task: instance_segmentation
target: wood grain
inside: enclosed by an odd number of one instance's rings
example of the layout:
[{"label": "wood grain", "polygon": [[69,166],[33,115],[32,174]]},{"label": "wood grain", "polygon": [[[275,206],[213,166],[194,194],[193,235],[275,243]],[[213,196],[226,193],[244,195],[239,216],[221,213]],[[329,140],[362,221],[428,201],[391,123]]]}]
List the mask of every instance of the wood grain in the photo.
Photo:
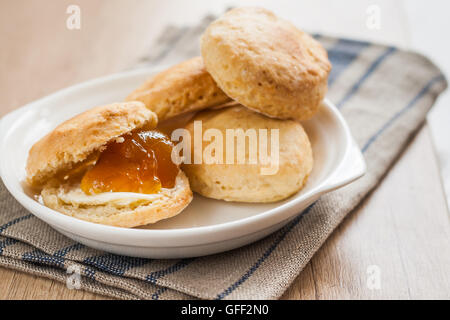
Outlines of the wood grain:
[{"label": "wood grain", "polygon": [[[428,129],[425,127],[407,149],[380,185],[339,227],[316,254],[282,298],[291,299],[450,298],[450,222]],[[150,13],[160,12],[163,2],[134,0],[130,1],[113,0],[51,1],[52,5],[45,5],[39,0],[0,1],[0,38],[4,39],[0,56],[0,86],[2,94],[0,98],[0,116],[22,105],[67,86],[96,77],[124,70],[149,49],[149,45],[165,25],[164,16]],[[78,290],[69,290],[61,283],[0,267],[0,299],[101,299],[106,297]],[[79,4],[82,9],[82,30],[70,31],[65,27],[66,9],[69,4]],[[381,272],[380,290],[370,290],[367,286],[367,267],[377,265]],[[173,1],[168,1],[164,8],[165,12],[172,10]],[[193,7],[188,10],[199,10]]]}]

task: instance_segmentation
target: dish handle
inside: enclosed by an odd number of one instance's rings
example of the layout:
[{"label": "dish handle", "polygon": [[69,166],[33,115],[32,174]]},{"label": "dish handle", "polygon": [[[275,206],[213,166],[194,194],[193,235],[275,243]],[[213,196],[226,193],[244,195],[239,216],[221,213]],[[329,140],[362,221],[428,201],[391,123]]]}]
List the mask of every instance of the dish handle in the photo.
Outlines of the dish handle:
[{"label": "dish handle", "polygon": [[348,184],[358,179],[363,176],[366,172],[366,164],[363,156],[357,144],[353,141],[352,145],[347,153],[344,158],[336,173],[331,176],[324,184],[320,189],[321,194],[335,190]]}]

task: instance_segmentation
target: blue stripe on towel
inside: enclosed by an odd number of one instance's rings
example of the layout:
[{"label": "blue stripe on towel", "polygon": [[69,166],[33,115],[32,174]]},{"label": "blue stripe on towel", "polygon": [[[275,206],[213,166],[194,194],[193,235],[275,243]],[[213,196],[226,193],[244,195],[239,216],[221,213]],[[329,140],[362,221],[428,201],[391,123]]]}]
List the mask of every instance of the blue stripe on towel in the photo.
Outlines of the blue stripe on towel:
[{"label": "blue stripe on towel", "polygon": [[79,250],[85,247],[83,244],[79,243],[75,243],[75,244],[68,246],[59,250],[54,253],[54,256],[59,257],[65,257],[69,252]]},{"label": "blue stripe on towel", "polygon": [[162,287],[160,288],[153,293],[152,298],[152,300],[159,300],[161,294],[162,294],[169,289],[166,287]]},{"label": "blue stripe on towel", "polygon": [[87,266],[84,269],[84,276],[93,280],[97,280],[95,278],[96,274],[95,270]]},{"label": "blue stripe on towel", "polygon": [[328,80],[328,84],[330,87],[339,76],[359,55],[362,50],[368,47],[371,43],[366,42],[350,40],[346,39],[339,39],[337,43],[332,47],[328,51],[328,57],[333,67],[329,76]]},{"label": "blue stripe on towel", "polygon": [[[131,257],[126,256],[122,256],[109,253],[106,253],[101,255],[89,257],[84,259],[83,263],[104,271],[108,272],[115,275],[121,276],[127,271],[132,268],[141,266],[152,261],[153,260],[148,259]],[[92,268],[91,272],[95,272]]]},{"label": "blue stripe on towel", "polygon": [[365,81],[378,67],[385,59],[396,51],[396,48],[392,47],[388,47],[371,65],[358,81],[357,81],[347,93],[341,101],[336,105],[339,110],[358,90]]},{"label": "blue stripe on towel", "polygon": [[178,271],[182,269],[191,263],[195,259],[183,259],[168,267],[168,268],[153,272],[146,276],[145,280],[153,284],[157,283],[158,279],[164,276]]},{"label": "blue stripe on towel", "polygon": [[38,249],[37,249],[30,252],[27,252],[22,255],[22,260],[35,263],[48,265],[55,266],[62,268],[64,267],[64,265],[65,259],[63,258],[50,255]]},{"label": "blue stripe on towel", "polygon": [[18,240],[10,238],[6,238],[4,241],[0,242],[0,255],[4,254],[3,253],[4,248],[10,245],[12,245],[19,242]]},{"label": "blue stripe on towel", "polygon": [[[216,296],[216,299],[222,299],[230,294],[249,278],[271,254],[278,245],[286,236],[300,221],[310,210],[317,202],[316,202],[310,206],[285,227],[281,230],[281,234],[245,274],[234,283],[222,292]],[[428,83],[406,106],[400,111],[387,121],[385,125],[370,138],[366,144],[367,147],[362,151],[365,152],[372,142],[378,137],[402,114],[413,107],[430,89],[433,84],[439,80],[443,80],[443,75],[432,78]]]},{"label": "blue stripe on towel", "polygon": [[278,236],[272,244],[254,264],[242,277],[221,293],[216,296],[216,299],[220,300],[231,293],[249,278],[260,266],[272,253],[276,248],[282,241],[286,236],[298,223],[313,207],[315,203],[314,203],[307,208],[307,209],[302,212],[293,220],[286,226],[281,229]]},{"label": "blue stripe on towel", "polygon": [[77,250],[85,246],[81,244],[77,243],[57,251],[52,255],[44,252],[38,249],[35,249],[29,252],[24,253],[22,256],[22,260],[34,263],[49,265],[56,266],[62,268],[65,266],[66,259],[64,257],[67,253],[73,250]]},{"label": "blue stripe on towel", "polygon": [[416,104],[418,100],[424,96],[436,82],[444,80],[444,76],[441,74],[429,81],[427,85],[410,101],[408,105],[397,113],[376,132],[367,142],[363,147],[362,150],[364,153],[370,146],[378,137],[378,136],[394,123],[399,117]]},{"label": "blue stripe on towel", "polygon": [[30,214],[27,214],[29,215],[22,216],[11,221],[1,226],[0,227],[0,234],[5,230],[11,226],[20,222],[28,219],[32,217],[34,215]]}]

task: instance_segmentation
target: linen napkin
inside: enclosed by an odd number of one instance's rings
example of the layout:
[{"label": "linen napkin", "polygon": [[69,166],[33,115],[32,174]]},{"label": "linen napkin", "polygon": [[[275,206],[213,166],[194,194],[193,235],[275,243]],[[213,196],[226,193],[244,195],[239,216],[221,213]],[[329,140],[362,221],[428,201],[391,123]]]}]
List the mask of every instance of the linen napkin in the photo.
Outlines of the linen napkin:
[{"label": "linen napkin", "polygon": [[[32,215],[17,202],[0,182],[0,265],[40,276],[71,283],[74,270],[82,274],[79,283],[82,289],[122,299],[181,299],[192,298],[215,299],[274,299],[280,297],[339,223],[378,183],[412,136],[424,122],[426,114],[439,94],[446,88],[447,83],[440,71],[426,57],[394,48],[372,43],[315,35],[328,51],[333,67],[329,80],[328,98],[336,104],[346,119],[357,142],[366,158],[368,170],[364,177],[346,187],[324,196],[279,231],[257,242],[229,252],[198,258],[174,260],[155,260],[120,256],[92,249],[66,238]],[[207,17],[198,25],[191,27],[169,27],[151,48],[150,53],[137,62],[134,67],[173,64],[199,54],[199,36],[213,18]]]}]

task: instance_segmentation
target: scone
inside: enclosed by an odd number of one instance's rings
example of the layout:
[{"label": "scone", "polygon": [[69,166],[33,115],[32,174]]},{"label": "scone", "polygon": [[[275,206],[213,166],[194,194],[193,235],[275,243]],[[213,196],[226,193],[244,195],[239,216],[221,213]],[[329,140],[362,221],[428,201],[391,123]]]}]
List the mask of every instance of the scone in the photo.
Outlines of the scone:
[{"label": "scone", "polygon": [[47,206],[57,211],[76,218],[96,223],[122,227],[133,227],[151,223],[174,216],[182,211],[192,201],[192,193],[186,176],[171,159],[172,143],[165,135],[155,130],[158,117],[141,102],[126,102],[97,107],[78,115],[62,124],[40,140],[31,148],[27,162],[27,180],[30,185],[40,189],[40,200]]},{"label": "scone", "polygon": [[288,22],[279,18],[269,11],[261,8],[242,7],[231,10],[210,25],[204,33],[201,40],[201,52],[207,70],[219,86],[228,96],[249,108],[274,118],[284,119],[305,120],[311,117],[317,110],[327,91],[327,81],[331,66],[325,50],[320,43]]},{"label": "scone", "polygon": [[[206,197],[228,201],[249,202],[272,202],[284,199],[294,194],[304,186],[313,167],[313,154],[309,140],[301,124],[295,121],[272,119],[241,106],[237,106],[216,110],[209,110],[201,112],[186,126],[192,141],[200,124],[204,136],[208,136],[208,129],[219,130],[214,133],[222,137],[223,152],[219,159],[207,160],[211,153],[214,157],[221,150],[211,150],[210,145],[218,138],[208,138],[209,142],[203,142],[199,149],[194,140],[190,145],[192,154],[190,163],[186,163],[181,166],[189,179],[192,190]],[[242,130],[241,133],[248,133],[243,149],[235,136],[236,130]],[[240,162],[238,156],[238,147],[245,155],[245,160]],[[202,163],[195,163],[195,153],[201,154]],[[234,144],[233,149],[229,149],[231,133],[233,133]],[[251,149],[251,138],[253,134],[253,142],[257,141],[257,149]],[[266,134],[267,149],[263,145],[262,134]],[[262,152],[269,157],[271,161],[263,161]],[[229,152],[233,153],[232,161],[227,161]],[[278,141],[271,139],[278,134]]]},{"label": "scone", "polygon": [[217,85],[205,68],[201,57],[195,57],[172,67],[154,76],[133,92],[126,99],[126,101],[141,101],[151,110],[156,113],[160,122],[173,117],[190,112],[195,111],[228,102],[230,99]]}]

